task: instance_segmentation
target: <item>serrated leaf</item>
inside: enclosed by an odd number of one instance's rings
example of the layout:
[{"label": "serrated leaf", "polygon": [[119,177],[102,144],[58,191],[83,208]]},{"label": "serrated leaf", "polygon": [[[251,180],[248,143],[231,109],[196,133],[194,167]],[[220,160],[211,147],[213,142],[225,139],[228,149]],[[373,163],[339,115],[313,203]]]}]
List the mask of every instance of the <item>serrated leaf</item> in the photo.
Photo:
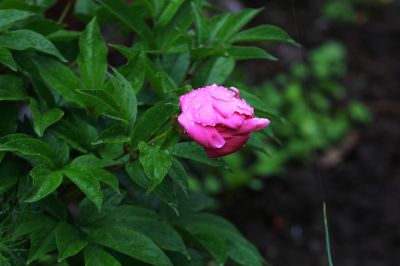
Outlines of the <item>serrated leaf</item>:
[{"label": "serrated leaf", "polygon": [[104,80],[107,69],[107,48],[100,31],[96,18],[93,18],[91,22],[87,25],[80,38],[79,44],[80,52],[77,59],[77,63],[79,67],[80,73],[81,78],[84,84],[86,89],[100,89]]},{"label": "serrated leaf", "polygon": [[82,240],[77,229],[65,222],[60,222],[55,229],[55,235],[58,252],[59,253],[58,260],[60,262],[67,258],[75,255],[87,246],[88,242],[84,240]]},{"label": "serrated leaf", "polygon": [[66,66],[55,60],[47,58],[41,58],[35,60],[37,66],[39,71],[42,78],[48,86],[66,99],[81,106],[84,106],[81,95],[76,91],[81,87],[81,83],[75,74]]},{"label": "serrated leaf", "polygon": [[107,252],[100,248],[94,247],[89,247],[84,250],[84,254],[85,266],[121,266],[120,262],[117,260]]},{"label": "serrated leaf", "polygon": [[282,29],[276,26],[272,25],[261,25],[256,27],[245,30],[236,34],[231,38],[230,42],[245,42],[268,41],[276,41],[285,42],[299,46],[299,44],[294,40]]},{"label": "serrated leaf", "polygon": [[33,49],[46,54],[52,55],[56,57],[63,62],[67,61],[61,54],[55,46],[47,39],[42,35],[33,31],[22,29],[24,30],[18,30],[0,33],[0,46],[13,50],[22,50]]},{"label": "serrated leaf", "polygon": [[150,28],[136,11],[126,4],[119,0],[99,0],[100,4],[102,5],[135,32],[142,37],[149,41],[151,40],[151,34],[152,30]]},{"label": "serrated leaf", "polygon": [[15,24],[22,21],[27,19],[35,15],[34,13],[26,11],[14,9],[3,9],[5,10],[0,10],[0,31],[2,31],[6,30],[11,27]]},{"label": "serrated leaf", "polygon": [[79,168],[69,165],[60,170],[73,182],[73,183],[79,187],[79,188],[97,208],[100,211],[103,199],[103,195],[100,189],[100,184],[97,178],[94,177],[88,170]]},{"label": "serrated leaf", "polygon": [[197,72],[195,76],[194,76],[192,81],[193,87],[202,87],[208,85],[215,84],[213,83],[219,84],[223,83],[233,71],[235,64],[234,58],[226,57],[219,57],[208,60]]},{"label": "serrated leaf", "polygon": [[185,194],[188,195],[188,186],[189,188],[188,179],[188,175],[184,167],[177,159],[173,159],[171,168],[170,169],[168,173],[168,174],[174,181]]},{"label": "serrated leaf", "polygon": [[23,86],[23,82],[19,77],[11,75],[0,75],[0,101],[14,101],[27,100],[28,96]]},{"label": "serrated leaf", "polygon": [[160,184],[168,172],[172,164],[172,157],[168,150],[163,150],[158,146],[150,145],[142,141],[138,144],[139,150],[139,159],[144,168],[145,172],[151,181],[151,185],[148,189],[150,191],[154,189],[158,184]]},{"label": "serrated leaf", "polygon": [[157,132],[164,123],[168,121],[169,118],[177,112],[179,108],[177,104],[172,103],[168,101],[163,101],[156,104],[152,107],[146,110],[146,111],[141,118],[136,124],[133,130],[131,139],[134,147],[141,141],[146,141]]},{"label": "serrated leaf", "polygon": [[57,108],[52,108],[47,110],[43,112],[40,111],[36,100],[32,98],[31,97],[31,101],[30,108],[32,113],[33,123],[34,130],[37,135],[41,137],[46,129],[47,128],[61,119],[64,114],[64,113],[61,109]]},{"label": "serrated leaf", "polygon": [[33,169],[30,173],[33,180],[33,183],[35,190],[34,194],[25,200],[25,202],[34,202],[39,200],[47,196],[52,193],[62,184],[63,176],[61,172],[48,169],[47,166],[39,165]]},{"label": "serrated leaf", "polygon": [[277,58],[268,53],[264,50],[260,48],[256,47],[242,46],[233,46],[225,48],[225,50],[229,56],[236,60],[242,60],[259,59],[263,59],[275,61]]},{"label": "serrated leaf", "polygon": [[2,64],[10,68],[11,70],[16,71],[17,71],[17,65],[13,58],[11,53],[8,49],[1,47],[0,48],[0,64]]},{"label": "serrated leaf", "polygon": [[166,266],[172,266],[171,262],[161,249],[148,237],[145,235],[133,230],[111,225],[109,227],[96,230],[88,230],[89,238],[90,241],[117,251],[131,257],[153,265]]},{"label": "serrated leaf", "polygon": [[171,150],[172,155],[179,157],[188,159],[203,163],[208,165],[220,167],[224,167],[225,166],[225,162],[221,160],[209,158],[208,157],[202,147],[196,143],[192,142],[181,142],[183,143],[178,143],[173,146]]}]

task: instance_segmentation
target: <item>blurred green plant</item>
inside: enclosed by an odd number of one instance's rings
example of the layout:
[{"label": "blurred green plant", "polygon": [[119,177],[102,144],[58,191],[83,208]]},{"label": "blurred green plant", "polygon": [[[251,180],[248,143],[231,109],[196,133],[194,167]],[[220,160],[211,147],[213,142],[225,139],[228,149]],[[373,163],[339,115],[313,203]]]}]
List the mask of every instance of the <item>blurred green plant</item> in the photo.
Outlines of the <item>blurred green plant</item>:
[{"label": "blurred green plant", "polygon": [[[204,185],[207,190],[216,193],[221,192],[226,185],[230,189],[244,186],[249,186],[254,189],[263,188],[260,180],[252,177],[257,176],[264,177],[283,174],[289,163],[303,164],[309,162],[315,150],[324,151],[336,144],[346,136],[355,124],[370,122],[371,115],[366,106],[359,102],[346,100],[345,89],[340,81],[346,73],[346,50],[339,42],[328,42],[323,45],[310,51],[305,62],[293,64],[287,73],[278,74],[274,79],[265,82],[251,91],[262,99],[262,104],[277,113],[286,120],[273,119],[271,126],[259,133],[254,134],[247,145],[251,148],[257,148],[229,155],[225,159],[232,171],[217,173],[205,179]],[[237,88],[250,90],[243,82]],[[220,174],[225,181],[221,181]]]},{"label": "blurred green plant", "polygon": [[327,18],[333,21],[344,23],[364,23],[368,18],[369,13],[375,13],[377,8],[394,3],[396,1],[390,0],[330,0],[324,2],[322,9],[322,15]]}]

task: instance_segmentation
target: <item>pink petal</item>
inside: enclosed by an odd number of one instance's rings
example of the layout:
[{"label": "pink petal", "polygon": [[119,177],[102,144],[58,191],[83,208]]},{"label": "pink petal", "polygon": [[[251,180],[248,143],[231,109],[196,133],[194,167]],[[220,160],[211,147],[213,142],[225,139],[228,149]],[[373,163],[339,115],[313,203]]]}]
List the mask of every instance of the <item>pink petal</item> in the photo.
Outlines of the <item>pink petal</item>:
[{"label": "pink petal", "polygon": [[209,126],[204,126],[200,124],[195,122],[188,116],[182,113],[178,118],[178,120],[181,125],[187,132],[190,137],[195,141],[204,147],[211,148],[221,148],[225,143],[225,141],[221,134],[213,127]]},{"label": "pink petal", "polygon": [[237,136],[227,139],[225,144],[222,148],[218,149],[214,149],[206,148],[205,149],[206,152],[209,157],[218,157],[226,155],[234,152],[238,150],[243,147],[244,144],[248,141],[249,137],[249,135],[244,135],[240,136]]}]

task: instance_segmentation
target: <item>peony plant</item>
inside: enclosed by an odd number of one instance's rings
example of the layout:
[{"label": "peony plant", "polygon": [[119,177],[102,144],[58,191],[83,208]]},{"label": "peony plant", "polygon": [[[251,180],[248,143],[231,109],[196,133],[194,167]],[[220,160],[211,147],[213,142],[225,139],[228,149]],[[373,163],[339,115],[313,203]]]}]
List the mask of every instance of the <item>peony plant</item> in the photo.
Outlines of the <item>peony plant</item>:
[{"label": "peony plant", "polygon": [[[258,41],[278,41],[296,44],[282,29],[272,25],[262,25],[243,30],[243,27],[262,10],[246,9],[236,13],[220,13],[204,0],[139,0],[133,1],[111,0],[43,1],[0,0],[0,265],[84,265],[88,266],[147,265],[209,265],[213,263],[258,266],[266,263],[256,248],[244,238],[232,224],[212,212],[216,203],[205,194],[192,191],[188,183],[188,165],[203,164],[223,168],[227,164],[219,157],[237,150],[247,141],[251,132],[267,126],[273,117],[259,103],[256,107],[257,98],[242,90],[245,100],[241,99],[238,90],[212,84],[225,84],[237,61],[258,59],[275,60],[273,56],[261,48],[241,44]],[[254,118],[255,112],[267,118]],[[182,134],[184,129],[194,141]]]}]

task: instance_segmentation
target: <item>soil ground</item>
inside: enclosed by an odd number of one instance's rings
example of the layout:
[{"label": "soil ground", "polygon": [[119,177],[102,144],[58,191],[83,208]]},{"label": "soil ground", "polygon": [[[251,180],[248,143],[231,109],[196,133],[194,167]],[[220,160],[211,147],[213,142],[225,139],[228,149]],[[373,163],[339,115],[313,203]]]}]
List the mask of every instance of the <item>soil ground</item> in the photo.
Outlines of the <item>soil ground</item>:
[{"label": "soil ground", "polygon": [[[372,110],[374,118],[370,124],[356,128],[344,142],[351,143],[334,167],[327,168],[313,164],[301,167],[289,165],[288,173],[281,177],[268,177],[263,179],[264,187],[262,191],[242,189],[231,195],[222,196],[221,213],[235,224],[259,249],[267,261],[276,266],[314,266],[327,265],[322,210],[323,198],[327,205],[332,254],[334,265],[347,266],[393,266],[400,265],[400,18],[400,7],[395,2],[375,9],[368,13],[360,13],[361,22],[353,24],[345,24],[326,22],[320,15],[316,1],[271,1],[255,23],[258,24],[267,22],[279,25],[298,38],[303,45],[304,53],[327,40],[337,40],[343,43],[348,51],[349,70],[344,82],[349,98],[361,100]],[[244,66],[254,73],[253,79],[256,83],[285,68],[285,63],[295,59],[303,53],[295,53],[287,48],[278,47],[275,52],[282,59],[282,63],[249,63]],[[253,1],[247,6],[258,7],[265,5],[264,1]],[[316,154],[317,163],[325,154]]]}]

